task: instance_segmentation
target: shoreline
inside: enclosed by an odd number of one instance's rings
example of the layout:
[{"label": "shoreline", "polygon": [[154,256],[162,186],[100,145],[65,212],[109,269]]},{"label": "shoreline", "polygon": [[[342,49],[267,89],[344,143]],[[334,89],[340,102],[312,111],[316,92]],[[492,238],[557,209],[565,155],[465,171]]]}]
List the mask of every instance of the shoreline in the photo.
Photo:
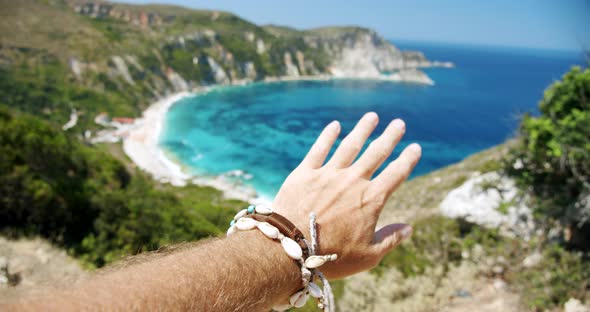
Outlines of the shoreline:
[{"label": "shoreline", "polygon": [[161,183],[169,183],[174,186],[181,187],[191,184],[210,187],[220,190],[226,198],[242,200],[251,203],[261,203],[270,204],[272,199],[259,195],[253,187],[242,184],[227,177],[231,173],[215,176],[195,175],[187,173],[179,163],[163,149],[159,145],[159,139],[165,125],[165,117],[170,108],[181,99],[202,94],[227,87],[243,86],[258,83],[270,83],[290,81],[323,81],[347,79],[374,80],[417,83],[431,85],[435,84],[424,74],[428,80],[403,79],[403,77],[382,75],[378,77],[337,77],[330,75],[314,75],[294,77],[290,76],[282,77],[268,77],[261,81],[242,80],[226,85],[216,85],[197,88],[190,91],[177,92],[159,99],[148,107],[137,120],[126,136],[122,140],[123,150],[135,165]]},{"label": "shoreline", "polygon": [[175,103],[184,98],[206,93],[219,87],[217,86],[196,89],[190,92],[186,91],[176,93],[160,99],[146,109],[122,141],[123,150],[135,165],[152,176],[152,178],[162,183],[169,183],[174,186],[181,187],[191,184],[210,187],[220,190],[226,198],[242,200],[251,203],[268,203],[271,199],[259,196],[253,188],[245,185],[240,185],[223,175],[215,176],[198,176],[187,173],[179,163],[163,149],[159,146],[159,139],[165,124],[165,117],[167,112]]}]

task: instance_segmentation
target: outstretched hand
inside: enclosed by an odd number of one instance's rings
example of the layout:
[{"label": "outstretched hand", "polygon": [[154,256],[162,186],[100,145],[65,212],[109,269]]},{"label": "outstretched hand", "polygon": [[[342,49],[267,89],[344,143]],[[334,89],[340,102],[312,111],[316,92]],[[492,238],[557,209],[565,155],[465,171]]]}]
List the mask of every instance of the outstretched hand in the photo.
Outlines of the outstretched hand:
[{"label": "outstretched hand", "polygon": [[309,214],[313,211],[317,216],[319,249],[318,254],[338,253],[338,260],[328,263],[320,268],[329,279],[345,277],[376,266],[386,254],[412,233],[412,228],[405,224],[390,224],[375,232],[378,218],[388,198],[409,175],[417,163],[421,155],[421,147],[417,144],[411,144],[377,176],[372,177],[389,156],[405,132],[405,124],[401,119],[391,121],[380,137],[371,142],[363,154],[354,162],[364,144],[379,122],[378,114],[371,112],[364,115],[354,128],[342,141],[329,161],[325,161],[341,130],[340,124],[335,121],[326,126],[300,165],[287,177],[273,203],[273,209],[293,222],[307,237],[309,233]]}]

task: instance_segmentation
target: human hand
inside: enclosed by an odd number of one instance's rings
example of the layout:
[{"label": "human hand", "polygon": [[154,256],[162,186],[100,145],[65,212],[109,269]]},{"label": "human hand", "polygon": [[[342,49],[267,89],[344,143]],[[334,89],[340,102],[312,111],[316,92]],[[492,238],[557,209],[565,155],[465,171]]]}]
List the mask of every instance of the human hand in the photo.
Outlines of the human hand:
[{"label": "human hand", "polygon": [[415,143],[408,146],[395,161],[391,162],[378,176],[371,178],[375,172],[389,156],[405,132],[405,123],[399,119],[393,120],[379,138],[375,139],[357,161],[353,163],[367,139],[379,122],[377,114],[372,112],[364,115],[351,132],[343,140],[330,160],[324,165],[325,160],[340,132],[340,124],[336,121],[329,124],[320,135],[302,162],[286,179],[273,202],[273,209],[294,223],[305,235],[309,237],[309,214],[313,211],[317,216],[319,249],[318,254],[338,254],[338,260],[323,265],[320,269],[329,279],[342,278],[372,268],[391,250],[412,233],[412,227],[404,224],[390,224],[375,232],[377,221],[386,201],[401,183],[408,177],[420,158],[422,148]]}]

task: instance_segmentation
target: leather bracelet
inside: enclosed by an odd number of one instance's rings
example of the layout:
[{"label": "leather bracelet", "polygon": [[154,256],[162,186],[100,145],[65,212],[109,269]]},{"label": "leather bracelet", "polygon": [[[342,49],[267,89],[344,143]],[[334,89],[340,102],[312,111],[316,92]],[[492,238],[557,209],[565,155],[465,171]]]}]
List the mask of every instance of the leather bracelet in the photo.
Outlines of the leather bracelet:
[{"label": "leather bracelet", "polygon": [[302,249],[304,257],[306,258],[309,256],[309,252],[308,247],[304,240],[305,238],[301,231],[291,222],[280,214],[273,212],[272,214],[266,215],[255,214],[246,216],[261,222],[266,222],[272,225],[278,229],[284,235],[290,238],[296,242]]}]

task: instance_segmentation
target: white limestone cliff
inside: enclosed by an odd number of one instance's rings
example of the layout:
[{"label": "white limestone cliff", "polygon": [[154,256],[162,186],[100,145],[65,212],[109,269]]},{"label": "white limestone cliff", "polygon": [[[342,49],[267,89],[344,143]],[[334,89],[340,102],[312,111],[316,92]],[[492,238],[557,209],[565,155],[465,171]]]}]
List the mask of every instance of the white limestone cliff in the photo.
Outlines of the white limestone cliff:
[{"label": "white limestone cliff", "polygon": [[294,64],[293,64],[291,55],[289,52],[285,52],[284,55],[285,75],[291,77],[299,77],[300,75],[299,71],[296,65]]},{"label": "white limestone cliff", "polygon": [[211,57],[207,57],[207,61],[211,69],[215,82],[219,84],[226,84],[230,82],[230,81],[226,73],[216,61]]},{"label": "white limestone cliff", "polygon": [[135,83],[130,74],[128,70],[128,68],[125,62],[122,57],[118,56],[113,56],[112,59],[113,63],[115,66],[117,73],[122,76],[124,80],[130,84],[134,85]]}]

